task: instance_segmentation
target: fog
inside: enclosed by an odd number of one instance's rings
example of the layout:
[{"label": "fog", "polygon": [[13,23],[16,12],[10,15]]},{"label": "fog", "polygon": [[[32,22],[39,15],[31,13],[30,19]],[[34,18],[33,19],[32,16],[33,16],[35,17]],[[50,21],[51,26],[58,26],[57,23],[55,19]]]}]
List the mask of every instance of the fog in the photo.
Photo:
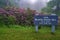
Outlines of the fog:
[{"label": "fog", "polygon": [[15,2],[18,2],[19,7],[22,8],[29,8],[37,10],[40,10],[48,4],[46,3],[50,1],[48,0],[20,0]]}]

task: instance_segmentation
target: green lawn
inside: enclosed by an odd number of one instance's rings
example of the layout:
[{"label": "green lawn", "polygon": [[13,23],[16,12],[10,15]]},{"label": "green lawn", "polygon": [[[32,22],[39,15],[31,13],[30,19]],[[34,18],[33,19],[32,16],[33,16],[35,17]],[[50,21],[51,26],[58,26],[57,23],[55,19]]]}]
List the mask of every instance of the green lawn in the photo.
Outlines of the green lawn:
[{"label": "green lawn", "polygon": [[44,27],[38,30],[40,31],[37,33],[35,32],[35,28],[33,27],[28,27],[30,26],[25,27],[19,26],[15,25],[17,26],[13,26],[10,28],[3,27],[3,29],[1,26],[0,31],[0,40],[60,40],[60,29],[57,29],[54,36],[53,34],[52,36],[51,32],[51,29],[48,27]]}]

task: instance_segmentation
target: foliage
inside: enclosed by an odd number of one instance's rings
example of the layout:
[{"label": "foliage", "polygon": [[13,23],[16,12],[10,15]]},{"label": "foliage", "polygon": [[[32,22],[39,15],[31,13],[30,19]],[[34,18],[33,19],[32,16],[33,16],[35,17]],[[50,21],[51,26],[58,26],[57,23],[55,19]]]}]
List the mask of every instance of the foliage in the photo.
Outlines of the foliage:
[{"label": "foliage", "polygon": [[15,0],[0,0],[0,7],[3,8],[7,6],[11,6],[14,7],[12,6],[19,7],[18,2],[17,4]]},{"label": "foliage", "polygon": [[19,7],[18,2],[15,2],[19,0],[9,0],[10,4],[10,6],[12,6]]},{"label": "foliage", "polygon": [[[33,15],[33,10],[32,10],[29,8],[27,8],[27,10],[19,8],[13,7],[8,7],[10,6],[3,8],[6,12],[7,13],[3,12],[2,14],[4,14],[3,17],[5,15],[6,20],[5,18],[4,21],[7,20],[8,24],[12,24],[25,25],[33,25],[33,19],[34,13]],[[2,21],[3,21],[3,20],[2,19]],[[6,22],[5,21],[5,23],[6,23]]]},{"label": "foliage", "polygon": [[[0,0],[0,9],[2,6],[2,9],[6,11],[5,12],[3,11],[2,15],[3,14],[2,18],[3,17],[2,19],[4,20],[1,20],[1,25],[2,23],[6,25],[12,24],[25,25],[29,25],[33,24],[33,12],[31,11],[34,11],[29,8],[27,8],[27,10],[19,8],[18,5],[18,3],[16,3],[17,0],[16,1],[14,0]],[[19,1],[21,0],[18,0]],[[7,4],[8,4],[8,5],[7,6]],[[0,14],[1,14],[1,13],[0,12]],[[4,17],[4,15],[5,15],[5,16]],[[7,17],[7,15],[8,15],[8,16]],[[11,17],[11,15],[12,15],[12,16]]]},{"label": "foliage", "polygon": [[0,14],[0,24],[1,26],[6,25],[8,26],[9,24],[7,14]]},{"label": "foliage", "polygon": [[15,23],[15,17],[11,15],[9,17],[8,15],[9,24],[10,24],[14,25]]},{"label": "foliage", "polygon": [[33,14],[31,9],[29,8],[27,8],[27,12],[28,16],[27,14],[27,20],[29,24],[29,25],[33,24],[32,20],[33,22]]},{"label": "foliage", "polygon": [[[49,13],[54,13],[58,15],[59,17],[60,15],[60,0],[51,0],[51,1],[47,3],[47,7],[43,8],[42,11]],[[55,7],[56,5],[56,9],[51,9]]]},{"label": "foliage", "polygon": [[6,0],[0,0],[0,7],[2,7],[6,6]]},{"label": "foliage", "polygon": [[41,11],[45,13],[47,13],[51,14],[52,12],[52,11],[51,7],[44,7]]},{"label": "foliage", "polygon": [[3,17],[4,18],[0,13],[0,26],[1,26],[4,24],[3,19],[4,21]]}]

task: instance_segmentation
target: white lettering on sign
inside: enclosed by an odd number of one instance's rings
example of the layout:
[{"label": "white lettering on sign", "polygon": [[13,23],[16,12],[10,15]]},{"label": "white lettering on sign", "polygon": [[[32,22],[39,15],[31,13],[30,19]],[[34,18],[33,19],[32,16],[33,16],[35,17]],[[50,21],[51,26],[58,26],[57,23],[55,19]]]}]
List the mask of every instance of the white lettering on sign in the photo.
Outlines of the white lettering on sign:
[{"label": "white lettering on sign", "polygon": [[50,21],[52,20],[48,19],[44,19],[44,24],[51,24]]},{"label": "white lettering on sign", "polygon": [[36,17],[35,20],[36,21],[37,21]]},{"label": "white lettering on sign", "polygon": [[47,18],[49,17],[45,17],[43,18]]},{"label": "white lettering on sign", "polygon": [[42,21],[44,19],[36,19],[35,17],[35,21]]},{"label": "white lettering on sign", "polygon": [[52,19],[52,21],[56,21],[56,19]]}]

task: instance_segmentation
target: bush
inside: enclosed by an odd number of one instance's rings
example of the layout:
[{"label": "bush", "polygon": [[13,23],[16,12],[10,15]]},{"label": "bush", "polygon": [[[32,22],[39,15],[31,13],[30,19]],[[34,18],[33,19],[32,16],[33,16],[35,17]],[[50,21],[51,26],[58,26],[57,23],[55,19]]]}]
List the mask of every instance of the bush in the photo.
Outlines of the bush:
[{"label": "bush", "polygon": [[[13,25],[16,24],[16,25],[33,25],[33,13],[32,13],[32,10],[28,8],[27,10],[23,11],[24,9],[22,10],[22,12],[20,12],[21,9],[18,10],[17,8],[14,9],[14,8],[6,8],[6,9],[3,9],[7,11],[7,13],[4,13],[0,15],[0,24],[2,24],[3,25],[4,24],[4,25]],[[13,9],[13,10],[12,10]],[[8,14],[7,13],[8,13]]]},{"label": "bush", "polygon": [[16,21],[14,16],[10,15],[9,17],[8,15],[8,20],[9,24],[14,25]]}]

